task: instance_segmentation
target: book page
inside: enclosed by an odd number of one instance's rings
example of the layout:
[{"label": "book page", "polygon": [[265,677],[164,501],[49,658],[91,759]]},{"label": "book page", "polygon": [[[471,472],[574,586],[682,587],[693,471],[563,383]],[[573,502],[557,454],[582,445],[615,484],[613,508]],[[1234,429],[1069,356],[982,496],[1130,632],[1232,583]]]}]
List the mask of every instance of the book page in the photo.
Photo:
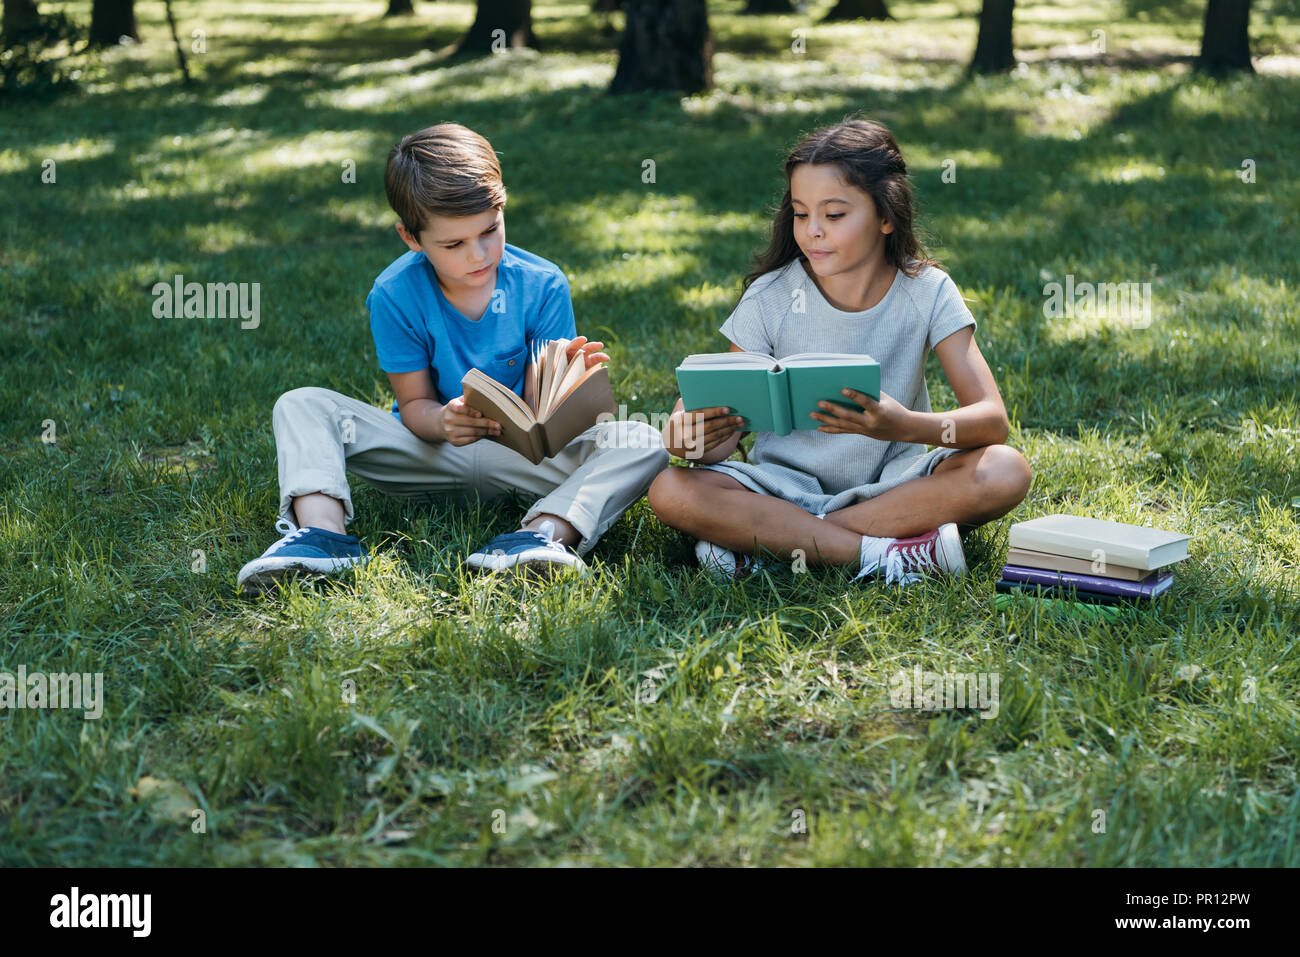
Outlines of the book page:
[{"label": "book page", "polygon": [[524,401],[535,416],[538,408],[539,396],[540,358],[538,346],[535,342],[530,350],[528,363],[525,370]]},{"label": "book page", "polygon": [[562,376],[558,378],[553,396],[545,409],[539,411],[539,419],[543,419],[553,412],[575,389],[586,376],[589,371],[585,365],[585,358],[580,354],[570,363]]},{"label": "book page", "polygon": [[835,365],[857,365],[874,363],[875,361],[871,356],[862,354],[801,353],[781,358],[780,363],[783,367]]},{"label": "book page", "polygon": [[570,340],[557,340],[554,344],[555,351],[554,370],[552,375],[550,392],[547,397],[546,408],[551,411],[555,408],[560,390],[565,379],[572,366],[567,354],[567,350]]},{"label": "book page", "polygon": [[726,352],[688,355],[680,364],[680,368],[700,369],[715,368],[757,368],[774,369],[778,367],[777,359],[762,353],[748,352]]},{"label": "book page", "polygon": [[546,345],[542,357],[542,366],[538,399],[538,412],[550,407],[550,401],[555,385],[556,376],[563,373],[565,360],[565,349],[568,343],[568,339],[550,340]]},{"label": "book page", "polygon": [[489,418],[499,422],[504,426],[509,422],[526,431],[536,420],[531,410],[513,391],[506,388],[477,369],[472,369],[462,378],[462,386],[467,404]]}]

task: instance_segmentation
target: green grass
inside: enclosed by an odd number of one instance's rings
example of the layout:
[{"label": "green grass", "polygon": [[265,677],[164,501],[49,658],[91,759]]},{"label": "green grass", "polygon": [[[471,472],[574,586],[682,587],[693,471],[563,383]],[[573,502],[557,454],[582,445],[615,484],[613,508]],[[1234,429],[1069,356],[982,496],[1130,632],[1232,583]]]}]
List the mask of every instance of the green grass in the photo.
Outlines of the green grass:
[{"label": "green grass", "polygon": [[[381,22],[382,3],[177,3],[183,35],[204,24],[209,52],[192,58],[200,86],[180,87],[157,4],[139,7],[146,45],[107,53],[78,97],[5,108],[0,156],[0,335],[6,370],[0,385],[0,670],[104,672],[105,714],[15,712],[0,717],[0,861],[9,864],[474,864],[1295,865],[1299,862],[1297,598],[1300,332],[1296,319],[1300,29],[1284,17],[1256,13],[1261,75],[1216,84],[1189,74],[1200,23],[1141,20],[1099,3],[1018,6],[1020,72],[966,83],[975,2],[956,4],[891,4],[897,23],[815,26],[810,17],[742,18],[738,1],[713,5],[718,91],[703,97],[607,98],[616,40],[582,4],[539,4],[536,29],[548,49],[447,64],[424,46],[453,41],[472,18],[468,3],[420,3],[416,21]],[[381,189],[385,151],[404,132],[457,119],[491,138],[507,173],[509,240],[558,262],[571,277],[579,330],[609,344],[616,393],[635,410],[668,409],[680,356],[724,346],[719,333],[779,191],[782,153],[803,131],[856,110],[890,123],[907,153],[933,246],[969,299],[1035,483],[1025,505],[970,538],[971,576],[896,593],[852,584],[839,572],[775,573],[725,588],[694,567],[688,543],[638,503],[595,549],[593,578],[521,587],[465,575],[462,556],[518,518],[518,507],[415,506],[356,484],[357,530],[379,557],[355,579],[250,602],[235,594],[236,570],[273,540],[277,489],[270,409],[281,391],[314,384],[385,403],[363,303],[373,277],[401,251]],[[1172,595],[1156,612],[1106,626],[992,607],[1009,522],[1057,511],[1154,524],[1195,536]],[[1070,273],[1080,282],[1152,281],[1155,319],[1146,330],[1094,319],[1045,319],[1042,285]],[[917,664],[927,670],[1001,674],[999,717],[891,708],[889,676]],[[179,273],[192,280],[261,282],[262,322],[154,319],[150,285]],[[789,52],[791,30],[807,27],[807,55]],[[935,408],[953,399],[932,365]],[[1088,47],[1096,28],[1108,30],[1105,58]],[[1235,175],[1247,157],[1258,164],[1253,185]],[[58,183],[41,185],[42,161],[53,158]],[[656,160],[657,183],[640,182],[645,158]]]}]

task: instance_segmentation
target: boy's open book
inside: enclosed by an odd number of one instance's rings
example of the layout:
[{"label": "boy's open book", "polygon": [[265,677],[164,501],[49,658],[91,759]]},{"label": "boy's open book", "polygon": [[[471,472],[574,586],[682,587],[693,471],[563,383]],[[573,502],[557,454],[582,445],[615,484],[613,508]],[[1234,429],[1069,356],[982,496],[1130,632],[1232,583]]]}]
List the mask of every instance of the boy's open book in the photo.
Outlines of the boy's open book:
[{"label": "boy's open book", "polygon": [[616,413],[616,408],[605,364],[588,368],[581,352],[571,363],[566,356],[567,338],[547,342],[531,356],[525,371],[525,395],[522,401],[514,391],[473,368],[461,379],[466,404],[501,424],[502,434],[491,438],[527,457],[534,465],[557,454],[574,438],[596,423],[601,412]]},{"label": "boy's open book", "polygon": [[854,409],[861,408],[841,394],[842,388],[850,388],[880,399],[880,365],[868,355],[804,353],[778,359],[753,351],[688,355],[675,371],[685,410],[727,406],[745,419],[744,430],[785,435],[796,429],[817,429],[822,423],[809,415],[820,410],[817,403],[826,400]]}]

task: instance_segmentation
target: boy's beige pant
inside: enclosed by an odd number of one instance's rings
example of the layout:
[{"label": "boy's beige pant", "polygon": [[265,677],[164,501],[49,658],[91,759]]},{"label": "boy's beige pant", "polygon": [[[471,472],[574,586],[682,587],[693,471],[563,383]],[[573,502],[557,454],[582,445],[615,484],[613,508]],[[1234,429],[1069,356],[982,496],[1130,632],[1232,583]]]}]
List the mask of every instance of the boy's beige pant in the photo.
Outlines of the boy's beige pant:
[{"label": "boy's beige pant", "polygon": [[328,389],[305,386],[283,394],[272,409],[278,459],[281,516],[297,524],[291,501],[298,496],[320,491],[344,502],[346,524],[354,519],[353,505],[345,471],[350,471],[388,494],[421,498],[444,497],[493,499],[513,489],[539,498],[524,515],[522,525],[543,513],[565,518],[583,537],[576,550],[584,555],[625,510],[644,494],[654,477],[668,465],[669,457],[658,432],[645,423],[615,421],[596,425],[576,437],[558,455],[537,465],[501,444],[483,438],[466,446],[427,442],[413,434],[389,412]]}]

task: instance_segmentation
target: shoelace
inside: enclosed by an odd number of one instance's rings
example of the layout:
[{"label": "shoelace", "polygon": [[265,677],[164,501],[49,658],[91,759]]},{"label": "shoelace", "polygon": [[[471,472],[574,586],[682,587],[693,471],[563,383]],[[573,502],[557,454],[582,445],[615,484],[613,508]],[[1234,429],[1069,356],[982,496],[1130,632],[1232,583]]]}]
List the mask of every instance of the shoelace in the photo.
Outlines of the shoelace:
[{"label": "shoelace", "polygon": [[555,527],[554,522],[548,519],[544,521],[538,529],[533,532],[543,541],[544,548],[566,552],[566,547],[562,541],[554,537]]},{"label": "shoelace", "polygon": [[306,534],[307,528],[300,528],[287,519],[282,517],[276,521],[276,530],[280,532],[283,537],[268,549],[267,554],[274,553],[292,541]]},{"label": "shoelace", "polygon": [[885,566],[885,584],[896,584],[909,585],[922,580],[924,570],[936,572],[940,570],[925,545],[918,544],[892,548],[886,551]]}]

